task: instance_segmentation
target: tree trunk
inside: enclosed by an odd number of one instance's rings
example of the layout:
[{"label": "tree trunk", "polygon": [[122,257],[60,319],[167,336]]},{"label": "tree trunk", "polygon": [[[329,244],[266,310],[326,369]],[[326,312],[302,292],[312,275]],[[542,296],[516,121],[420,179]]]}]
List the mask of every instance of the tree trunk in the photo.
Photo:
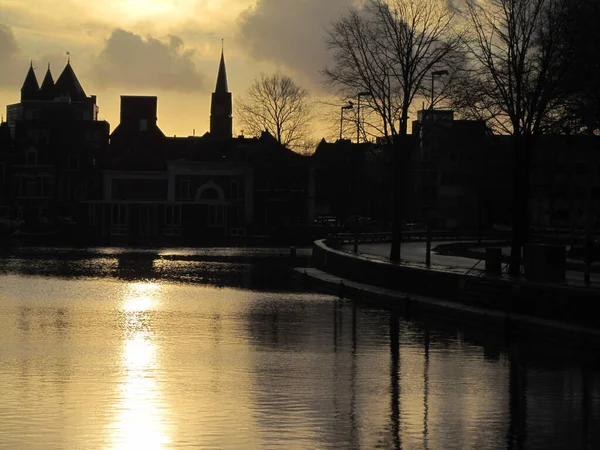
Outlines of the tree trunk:
[{"label": "tree trunk", "polygon": [[526,135],[520,136],[515,134],[514,139],[514,159],[513,200],[512,239],[509,272],[511,276],[520,276],[522,254],[522,250],[528,239],[529,232],[529,210],[528,206],[529,194],[529,176],[532,146],[532,141],[531,136]]},{"label": "tree trunk", "polygon": [[395,141],[393,145],[393,171],[392,220],[392,242],[390,254],[390,261],[395,262],[399,262],[401,253],[402,229],[402,172],[404,172],[404,165],[401,163],[402,159],[402,145],[400,145]]},{"label": "tree trunk", "polygon": [[400,131],[399,135],[395,136],[393,143],[393,199],[392,242],[390,254],[390,261],[399,263],[401,255],[402,227],[404,187],[407,185],[406,181],[410,169],[408,168],[409,156],[408,148],[410,144],[407,141],[407,126],[406,119],[408,115],[406,111],[400,123]]}]

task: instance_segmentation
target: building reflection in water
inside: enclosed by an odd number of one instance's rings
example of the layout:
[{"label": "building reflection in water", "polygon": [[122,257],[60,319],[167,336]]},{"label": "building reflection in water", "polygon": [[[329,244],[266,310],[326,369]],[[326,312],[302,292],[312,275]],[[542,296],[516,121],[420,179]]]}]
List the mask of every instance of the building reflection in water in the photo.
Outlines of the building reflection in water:
[{"label": "building reflection in water", "polygon": [[391,405],[391,426],[392,436],[394,444],[393,449],[401,449],[400,428],[400,319],[396,312],[390,313],[390,325],[389,329],[390,337],[390,383]]},{"label": "building reflection in water", "polygon": [[527,386],[527,372],[521,360],[518,345],[513,345],[508,349],[509,363],[510,364],[508,385],[509,393],[509,411],[510,417],[507,438],[507,448],[511,450],[514,449],[523,449],[525,444],[527,428],[527,398],[526,394]]},{"label": "building reflection in water", "polygon": [[154,311],[160,301],[160,285],[140,282],[128,285],[122,304],[122,313],[120,325],[123,330],[123,352],[121,360],[122,375],[119,392],[120,398],[113,426],[113,448],[132,449],[136,448],[145,449],[159,448],[170,443],[162,407],[161,391],[157,378],[160,374],[153,318]]}]

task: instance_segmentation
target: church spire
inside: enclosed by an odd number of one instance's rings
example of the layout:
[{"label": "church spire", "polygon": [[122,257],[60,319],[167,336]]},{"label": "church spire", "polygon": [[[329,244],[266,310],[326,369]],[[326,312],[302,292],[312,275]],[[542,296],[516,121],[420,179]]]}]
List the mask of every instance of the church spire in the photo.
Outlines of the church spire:
[{"label": "church spire", "polygon": [[228,87],[226,70],[224,56],[224,50],[222,46],[221,58],[220,62],[215,92],[218,93],[228,93]]},{"label": "church spire", "polygon": [[31,60],[30,66],[23,85],[21,89],[21,101],[28,100],[38,100],[40,88],[33,68],[32,62]]},{"label": "church spire", "polygon": [[231,139],[233,134],[232,127],[232,96],[228,89],[226,70],[225,65],[224,52],[222,47],[220,63],[217,77],[217,81],[215,91],[212,95],[211,103],[210,132],[211,136],[220,139]]}]

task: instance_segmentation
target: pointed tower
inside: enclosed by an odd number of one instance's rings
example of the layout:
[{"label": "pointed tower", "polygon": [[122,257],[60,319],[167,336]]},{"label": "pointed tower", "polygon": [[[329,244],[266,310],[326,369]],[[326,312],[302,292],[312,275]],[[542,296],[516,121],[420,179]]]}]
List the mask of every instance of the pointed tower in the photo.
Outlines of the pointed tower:
[{"label": "pointed tower", "polygon": [[43,100],[53,100],[54,96],[54,81],[50,69],[50,65],[48,62],[48,68],[40,89],[41,91],[41,96]]},{"label": "pointed tower", "polygon": [[211,136],[221,139],[227,139],[232,138],[232,95],[228,90],[227,79],[223,48],[221,57],[215,92],[212,95],[211,103],[210,132]]},{"label": "pointed tower", "polygon": [[68,97],[73,101],[84,101],[87,97],[72,68],[69,60],[63,71],[57,80],[54,86],[54,95],[57,97]]},{"label": "pointed tower", "polygon": [[29,70],[27,74],[23,85],[21,89],[21,101],[35,100],[39,100],[40,90],[39,85],[31,62]]}]

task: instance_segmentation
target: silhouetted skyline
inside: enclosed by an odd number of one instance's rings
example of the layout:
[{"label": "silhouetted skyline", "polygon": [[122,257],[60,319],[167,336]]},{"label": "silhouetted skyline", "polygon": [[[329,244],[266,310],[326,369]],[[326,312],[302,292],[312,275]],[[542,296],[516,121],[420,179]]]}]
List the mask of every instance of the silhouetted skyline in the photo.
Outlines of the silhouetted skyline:
[{"label": "silhouetted skyline", "polygon": [[[325,91],[319,71],[326,64],[327,50],[323,40],[325,28],[352,4],[351,0],[297,2],[264,0],[257,2],[246,0],[201,2],[194,0],[178,2],[179,8],[173,8],[170,2],[159,0],[144,2],[143,8],[135,1],[110,1],[101,6],[67,2],[60,8],[35,0],[27,3],[27,10],[20,1],[3,1],[0,12],[0,102],[4,114],[5,105],[14,103],[31,59],[40,84],[49,63],[55,78],[67,61],[66,52],[70,52],[72,65],[87,90],[97,95],[102,117],[114,128],[119,122],[119,95],[157,95],[161,100],[160,125],[168,135],[187,136],[195,130],[199,133],[209,130],[210,93],[214,90],[215,62],[220,53],[223,37],[228,65],[229,89],[234,99],[245,91],[255,77],[262,73],[282,71],[291,75],[310,91]],[[241,132],[234,121],[234,133]],[[326,134],[324,130],[317,133],[320,137]]]}]

